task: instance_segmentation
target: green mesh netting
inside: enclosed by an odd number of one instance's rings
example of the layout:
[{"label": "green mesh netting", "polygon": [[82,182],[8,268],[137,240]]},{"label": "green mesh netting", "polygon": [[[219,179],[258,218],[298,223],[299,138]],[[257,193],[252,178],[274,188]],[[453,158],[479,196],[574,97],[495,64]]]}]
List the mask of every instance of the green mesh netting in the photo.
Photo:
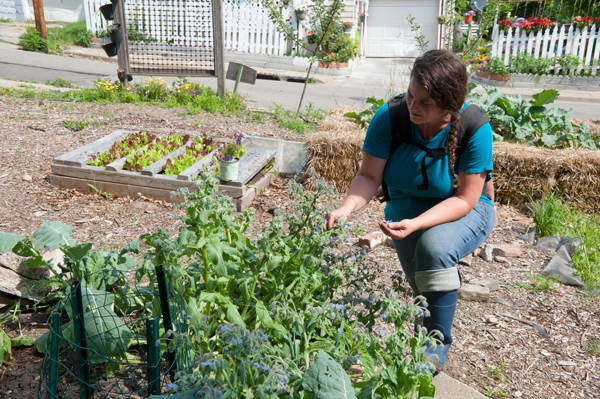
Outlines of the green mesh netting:
[{"label": "green mesh netting", "polygon": [[[42,365],[38,398],[144,398],[152,394],[159,394],[167,392],[165,384],[172,380],[177,363],[186,364],[186,349],[178,347],[177,352],[171,355],[167,348],[168,339],[165,335],[165,319],[161,310],[161,299],[158,284],[149,282],[144,285],[130,284],[112,289],[101,290],[91,288],[88,282],[99,281],[107,274],[115,272],[106,270],[86,276],[83,281],[72,284],[48,321],[50,331],[38,341],[38,349],[46,353]],[[186,321],[187,317],[185,303],[181,295],[174,287],[167,283],[168,301],[173,330],[177,332],[187,331]],[[158,339],[148,343],[148,320],[154,321]],[[78,287],[80,291],[82,317],[77,318],[78,308],[77,291]],[[54,326],[52,320],[60,320],[60,327]],[[54,334],[56,345],[51,345]]]}]

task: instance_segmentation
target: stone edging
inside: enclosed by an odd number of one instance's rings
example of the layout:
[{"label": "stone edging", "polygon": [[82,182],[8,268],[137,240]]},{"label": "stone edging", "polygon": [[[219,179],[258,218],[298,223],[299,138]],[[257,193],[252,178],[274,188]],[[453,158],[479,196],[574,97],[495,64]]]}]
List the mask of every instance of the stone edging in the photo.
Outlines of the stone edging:
[{"label": "stone edging", "polygon": [[500,87],[531,88],[535,88],[544,89],[549,88],[594,91],[600,91],[600,77],[588,77],[576,76],[572,77],[566,76],[542,75],[524,74],[511,74],[509,82],[504,82],[480,77],[472,73],[469,79],[475,82]]}]

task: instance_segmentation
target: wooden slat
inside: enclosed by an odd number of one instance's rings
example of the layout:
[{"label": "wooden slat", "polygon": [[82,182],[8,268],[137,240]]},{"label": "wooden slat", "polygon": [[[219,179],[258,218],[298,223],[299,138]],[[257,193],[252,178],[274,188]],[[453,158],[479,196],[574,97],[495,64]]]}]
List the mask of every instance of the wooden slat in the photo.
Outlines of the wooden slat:
[{"label": "wooden slat", "polygon": [[147,176],[154,176],[159,173],[163,170],[164,166],[168,160],[179,156],[185,152],[185,150],[194,142],[191,140],[183,146],[157,161],[145,168],[141,172],[141,174]]},{"label": "wooden slat", "polygon": [[216,153],[216,150],[206,156],[189,168],[180,173],[177,177],[178,180],[191,181],[199,172],[202,169],[209,165],[212,160],[213,155]]},{"label": "wooden slat", "polygon": [[[111,172],[99,167],[85,165],[82,167],[73,167],[65,165],[58,165],[54,164],[52,167],[52,172],[58,175],[86,179],[93,181],[107,181],[122,184],[127,184],[166,189],[170,191],[175,191],[183,187],[187,188],[191,190],[195,189],[195,182],[179,180],[174,176],[168,176],[160,174],[153,177],[140,175],[138,172],[133,172],[122,170],[118,172]],[[245,192],[245,188],[232,186],[219,185],[219,191],[224,191],[228,195],[235,198],[241,197]]]},{"label": "wooden slat", "polygon": [[241,198],[236,201],[236,211],[240,212],[247,208],[260,192],[260,189],[265,189],[270,183],[270,182],[274,180],[276,176],[275,174],[268,174],[254,184],[259,188],[253,187],[247,190],[246,194]]},{"label": "wooden slat", "polygon": [[[91,181],[87,179],[63,176],[52,174],[50,177],[50,183],[64,188],[75,189],[80,192],[94,194],[96,190],[109,193],[113,196],[122,197],[128,196],[134,198],[139,196],[139,194],[148,197],[175,203],[179,203],[183,201],[183,197],[173,197],[170,190],[125,184],[101,181]],[[94,184],[95,189],[89,185]]]},{"label": "wooden slat", "polygon": [[241,184],[245,184],[253,178],[267,163],[272,156],[274,156],[274,152],[269,151],[265,151],[258,156],[253,159],[251,164],[248,165],[241,169],[238,177],[237,182],[240,182]]},{"label": "wooden slat", "polygon": [[106,171],[116,172],[122,170],[126,162],[127,158],[128,157],[123,157],[123,158],[116,160],[105,166]]},{"label": "wooden slat", "polygon": [[53,159],[53,164],[76,166],[80,167],[87,163],[91,159],[91,155],[101,152],[111,147],[115,141],[133,132],[131,131],[119,130],[96,141],[72,151]]},{"label": "wooden slat", "polygon": [[231,181],[223,182],[221,183],[228,186],[243,187],[245,182],[241,179],[242,175],[247,169],[251,168],[252,170],[247,173],[252,173],[252,177],[256,175],[260,170],[253,167],[253,165],[260,156],[267,150],[255,148],[248,150],[246,154],[240,158],[238,169],[239,170],[238,179]]}]

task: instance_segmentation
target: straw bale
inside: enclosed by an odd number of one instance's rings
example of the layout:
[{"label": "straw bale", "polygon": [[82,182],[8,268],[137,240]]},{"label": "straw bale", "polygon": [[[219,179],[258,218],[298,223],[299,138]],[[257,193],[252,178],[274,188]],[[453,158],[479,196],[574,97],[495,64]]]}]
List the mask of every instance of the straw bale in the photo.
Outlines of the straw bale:
[{"label": "straw bale", "polygon": [[574,150],[568,149],[563,151],[560,170],[557,175],[557,184],[560,188],[564,199],[576,203],[578,208],[595,212],[600,211],[600,151],[581,149]]},{"label": "straw bale", "polygon": [[362,147],[366,132],[362,127],[351,119],[342,116],[345,113],[353,111],[361,112],[360,108],[337,106],[331,109],[329,114],[319,125],[316,132],[309,137],[307,141],[308,158],[307,166],[313,169],[325,179],[333,182],[334,186],[341,192],[346,192],[359,169],[362,161]]}]

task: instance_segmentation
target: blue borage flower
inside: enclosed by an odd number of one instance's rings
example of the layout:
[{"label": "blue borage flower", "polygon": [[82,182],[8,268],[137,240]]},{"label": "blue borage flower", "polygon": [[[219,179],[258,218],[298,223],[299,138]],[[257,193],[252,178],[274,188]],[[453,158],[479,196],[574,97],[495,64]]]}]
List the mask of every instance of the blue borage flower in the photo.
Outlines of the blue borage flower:
[{"label": "blue borage flower", "polygon": [[170,212],[166,212],[166,216],[172,216],[172,213]]},{"label": "blue borage flower", "polygon": [[353,363],[355,363],[360,359],[360,355],[355,355],[357,356],[352,357],[350,361]]},{"label": "blue borage flower", "polygon": [[165,385],[168,389],[176,391],[180,388],[179,387],[177,384],[173,383],[166,383]]},{"label": "blue borage flower", "polygon": [[344,305],[340,304],[334,304],[330,306],[331,309],[335,309],[341,311],[343,311],[345,309]]}]

